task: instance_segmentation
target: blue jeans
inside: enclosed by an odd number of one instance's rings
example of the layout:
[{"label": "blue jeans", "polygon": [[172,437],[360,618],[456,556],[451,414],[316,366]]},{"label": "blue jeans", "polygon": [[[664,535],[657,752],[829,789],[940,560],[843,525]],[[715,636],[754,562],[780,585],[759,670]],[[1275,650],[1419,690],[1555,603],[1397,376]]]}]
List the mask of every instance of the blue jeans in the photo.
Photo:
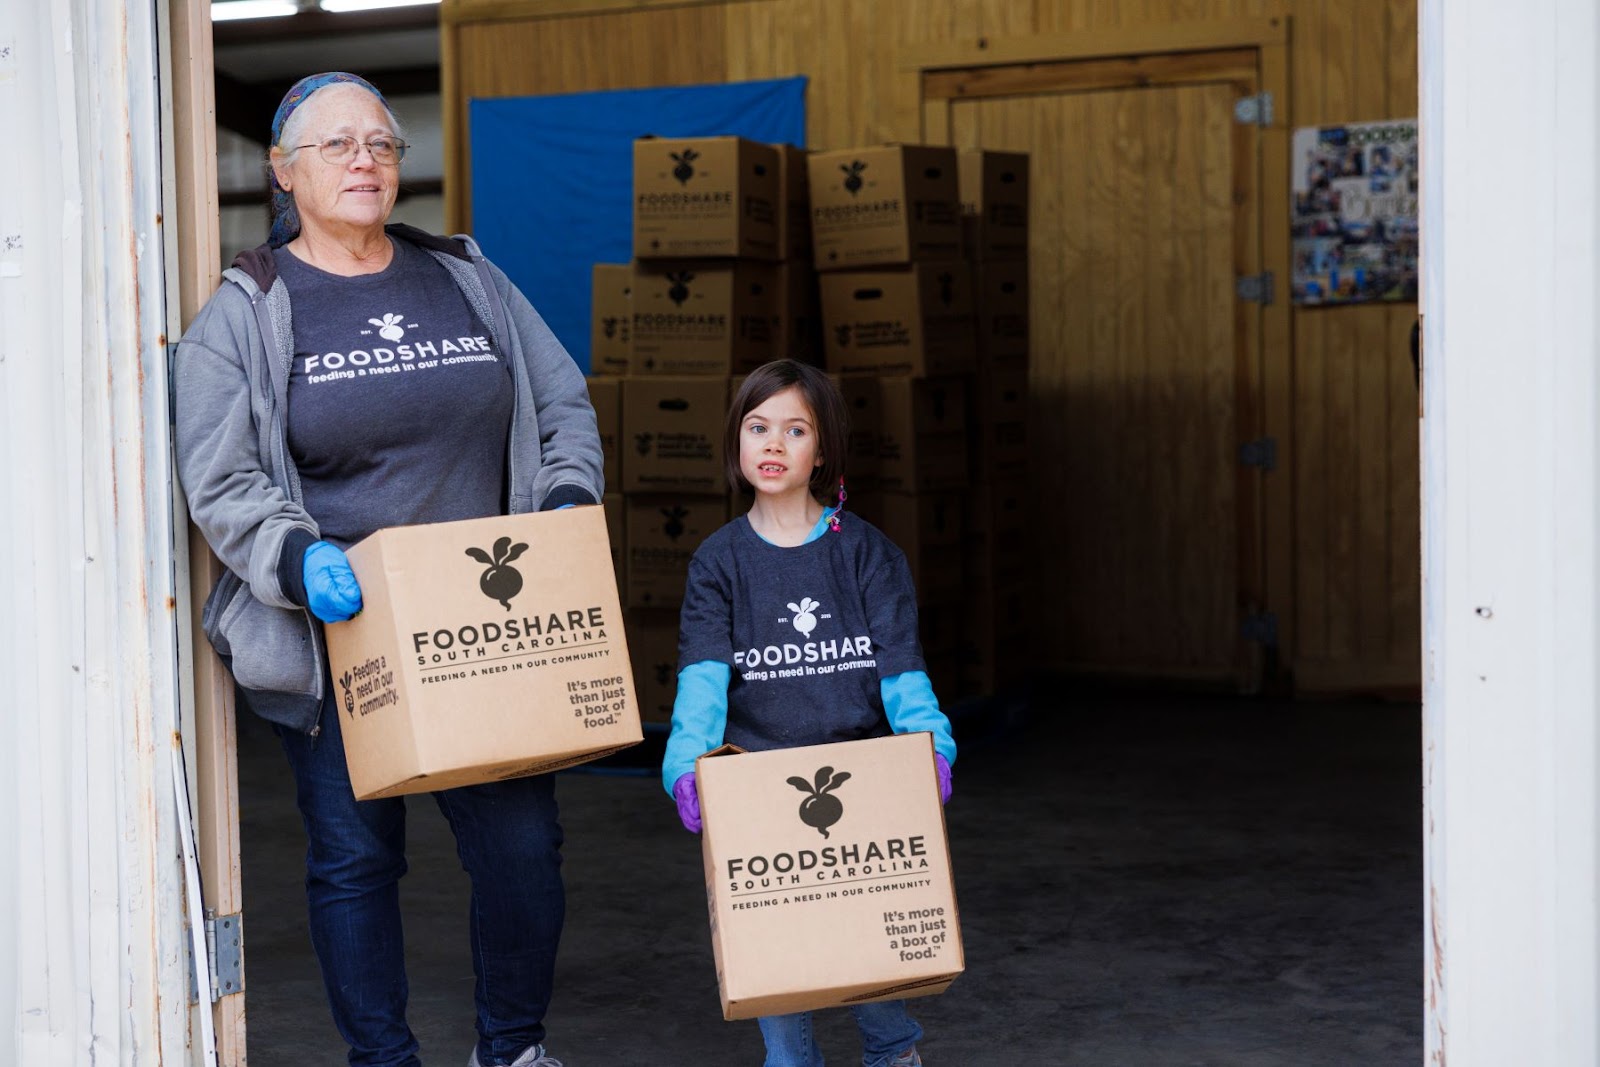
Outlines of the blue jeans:
[{"label": "blue jeans", "polygon": [[[407,995],[398,881],[406,871],[404,797],[355,801],[347,770],[338,711],[331,698],[322,711],[320,737],[276,728],[296,781],[298,803],[308,837],[306,882],[311,934],[335,1024],[350,1048],[349,1063],[358,1067],[419,1067],[418,1044],[405,1019]],[[555,955],[564,919],[564,889],[560,873],[562,836],[551,775],[439,791],[432,795],[454,832],[459,858],[471,881],[470,923],[479,1059],[485,1065],[510,1063],[529,1046],[545,1040],[543,1020],[552,992]]]},{"label": "blue jeans", "polygon": [[[903,999],[868,1003],[849,1008],[861,1033],[863,1044],[862,1067],[884,1067],[897,1055],[914,1046],[923,1034],[921,1027],[909,1016]],[[758,1018],[767,1051],[764,1067],[824,1067],[824,1057],[813,1039],[812,1012]]]}]

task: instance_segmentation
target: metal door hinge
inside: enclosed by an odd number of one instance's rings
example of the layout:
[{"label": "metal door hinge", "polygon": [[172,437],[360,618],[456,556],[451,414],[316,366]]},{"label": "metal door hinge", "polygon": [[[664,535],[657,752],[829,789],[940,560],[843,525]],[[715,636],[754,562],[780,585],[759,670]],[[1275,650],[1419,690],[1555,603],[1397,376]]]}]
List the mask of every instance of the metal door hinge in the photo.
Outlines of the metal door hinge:
[{"label": "metal door hinge", "polygon": [[1234,116],[1237,123],[1265,127],[1272,125],[1274,114],[1274,101],[1272,92],[1263,92],[1236,100],[1234,107]]},{"label": "metal door hinge", "polygon": [[[243,992],[242,936],[242,912],[223,916],[208,916],[204,921],[208,958],[207,962],[212,1004],[223,997]],[[191,960],[191,1002],[197,1002],[199,998],[196,977]]]},{"label": "metal door hinge", "polygon": [[1255,467],[1265,471],[1273,471],[1276,466],[1276,440],[1272,437],[1265,437],[1243,443],[1239,448],[1239,461],[1242,466]]},{"label": "metal door hinge", "polygon": [[1244,640],[1274,648],[1278,643],[1278,626],[1276,616],[1273,612],[1263,612],[1246,616],[1241,622],[1240,633]]},{"label": "metal door hinge", "polygon": [[1272,272],[1268,271],[1258,274],[1241,276],[1236,279],[1236,293],[1239,299],[1263,305],[1269,305],[1273,303],[1275,292],[1275,280]]}]

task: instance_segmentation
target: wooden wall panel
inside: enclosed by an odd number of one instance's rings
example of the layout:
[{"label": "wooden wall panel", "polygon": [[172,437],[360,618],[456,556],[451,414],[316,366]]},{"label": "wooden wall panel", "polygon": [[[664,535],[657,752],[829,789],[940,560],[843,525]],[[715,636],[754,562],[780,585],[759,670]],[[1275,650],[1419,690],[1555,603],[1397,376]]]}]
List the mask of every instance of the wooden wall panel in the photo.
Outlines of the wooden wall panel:
[{"label": "wooden wall panel", "polygon": [[1235,88],[1217,81],[1207,84],[1039,93],[954,103],[950,125],[954,144],[1030,149],[1035,173],[1073,175],[1042,195],[1031,245],[1035,329],[1040,338],[1030,370],[1030,440],[1036,484],[1038,636],[1058,667],[1229,684],[1238,677],[1236,474],[1234,143],[1245,136],[1230,123]]},{"label": "wooden wall panel", "polygon": [[[1295,312],[1296,558],[1297,576],[1295,677],[1302,691],[1366,690],[1408,695],[1420,687],[1420,557],[1417,396],[1409,360],[1409,329],[1417,311],[1414,304],[1303,309]],[[1417,116],[1416,4],[1410,0],[1298,0],[1293,6],[1293,124],[1297,126]]]},{"label": "wooden wall panel", "polygon": [[[558,17],[548,2],[528,0],[525,16],[482,22],[463,20],[475,8],[517,16],[517,0],[445,0],[447,96],[458,141],[469,97],[806,75],[809,143],[822,147],[922,138],[923,111],[917,76],[899,66],[902,52],[912,46],[1290,13],[1291,124],[1295,125],[1408,117],[1416,115],[1416,0],[876,0],[742,0]],[[1283,628],[1294,633],[1292,668],[1298,684],[1307,689],[1413,689],[1420,678],[1419,572],[1416,397],[1405,344],[1414,305],[1296,310],[1292,324],[1294,379],[1292,463],[1268,477],[1294,480],[1294,598]],[[1135,316],[1116,305],[1063,309],[1035,325],[1038,339],[1083,339]],[[1083,212],[1095,194],[1094,175],[1068,160],[1060,189],[1036,180],[1036,212]],[[1037,274],[1063,283],[1096,273],[1075,248],[1063,247],[1035,264]],[[1118,116],[1090,114],[1047,120],[1085,123],[1115,153]],[[464,167],[451,174],[453,219],[466,225]],[[1081,368],[1072,373],[1091,377],[1110,368]]]},{"label": "wooden wall panel", "polygon": [[466,150],[467,104],[472,98],[548,94],[632,87],[700,84],[728,80],[724,28],[726,16],[721,6],[709,5],[611,14],[536,19],[466,22],[446,29],[445,42],[453,41],[454,53],[444,63],[446,105],[456,110],[446,116],[446,130],[456,131],[461,143],[447,146],[447,209],[452,230],[470,227],[470,153]]}]

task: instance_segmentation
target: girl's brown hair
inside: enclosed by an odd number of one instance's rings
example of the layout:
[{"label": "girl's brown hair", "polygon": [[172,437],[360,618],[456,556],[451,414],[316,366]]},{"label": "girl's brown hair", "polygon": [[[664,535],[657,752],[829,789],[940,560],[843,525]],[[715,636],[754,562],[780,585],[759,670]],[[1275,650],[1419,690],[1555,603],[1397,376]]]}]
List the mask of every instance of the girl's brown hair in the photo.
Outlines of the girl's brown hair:
[{"label": "girl's brown hair", "polygon": [[813,470],[809,483],[811,495],[828,507],[837,502],[837,490],[844,471],[844,463],[848,442],[848,417],[846,405],[838,386],[821,370],[791,359],[784,359],[765,364],[745,377],[732,402],[725,430],[724,448],[726,472],[730,483],[746,493],[753,489],[740,469],[740,436],[743,422],[752,410],[777,393],[792,386],[799,388],[802,398],[812,413],[822,463]]}]

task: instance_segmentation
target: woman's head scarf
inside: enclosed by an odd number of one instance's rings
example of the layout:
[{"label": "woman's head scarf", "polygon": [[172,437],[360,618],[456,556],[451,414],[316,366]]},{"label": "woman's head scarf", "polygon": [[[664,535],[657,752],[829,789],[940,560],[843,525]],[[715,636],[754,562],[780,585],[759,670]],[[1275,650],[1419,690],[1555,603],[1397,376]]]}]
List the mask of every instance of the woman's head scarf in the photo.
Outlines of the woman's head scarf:
[{"label": "woman's head scarf", "polygon": [[[304,77],[290,88],[281,101],[274,116],[271,129],[271,146],[294,148],[294,146],[280,146],[279,141],[290,115],[315,92],[330,85],[344,83],[353,84],[373,94],[386,110],[390,110],[385,98],[371,83],[356,75],[344,72],[327,72]],[[268,245],[274,248],[282,246],[295,238],[300,232],[300,220],[292,194],[279,186],[275,170],[269,169],[272,222]]]}]

